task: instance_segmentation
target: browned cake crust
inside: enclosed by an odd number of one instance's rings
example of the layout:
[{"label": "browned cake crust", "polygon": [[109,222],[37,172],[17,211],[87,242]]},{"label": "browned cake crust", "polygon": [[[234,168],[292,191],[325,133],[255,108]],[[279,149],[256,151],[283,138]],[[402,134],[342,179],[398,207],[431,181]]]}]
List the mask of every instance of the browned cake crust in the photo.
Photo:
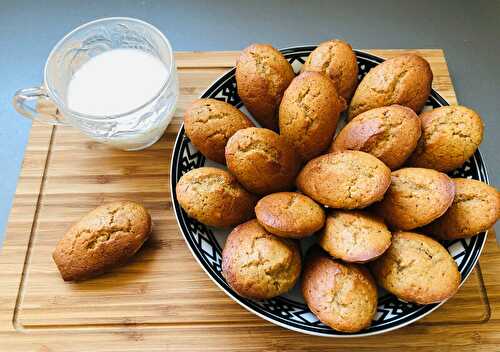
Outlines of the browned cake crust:
[{"label": "browned cake crust", "polygon": [[268,231],[278,236],[293,238],[301,238],[309,236],[323,227],[325,216],[323,208],[308,197],[302,194],[294,192],[282,192],[271,194],[262,198],[257,204],[255,210],[257,219],[262,226]]},{"label": "browned cake crust", "polygon": [[472,156],[479,146],[482,141],[483,135],[483,124],[481,119],[477,113],[472,110],[462,106],[444,106],[430,111],[423,112],[420,116],[422,124],[422,135],[415,151],[409,160],[409,165],[434,169],[444,172],[449,172],[460,167]]},{"label": "browned cake crust", "polygon": [[323,323],[338,331],[349,332],[357,332],[371,325],[372,320],[376,314],[377,302],[377,289],[375,283],[368,270],[355,264],[342,263],[326,256],[323,252],[318,252],[313,249],[308,255],[305,265],[302,280],[302,293],[309,308]]},{"label": "browned cake crust", "polygon": [[345,108],[345,100],[338,96],[334,84],[326,75],[316,72],[304,72],[295,78],[285,92],[279,111],[279,120],[280,134],[286,138],[294,147],[304,161],[309,160],[323,153],[331,143],[340,114]]},{"label": "browned cake crust", "polygon": [[229,170],[248,191],[258,194],[266,194],[275,192],[288,190],[293,187],[294,180],[299,168],[299,160],[294,150],[283,137],[268,129],[252,127],[238,131],[230,138],[226,146],[225,153],[227,165]]},{"label": "browned cake crust", "polygon": [[409,232],[395,232],[393,236],[392,244],[382,256],[371,264],[372,272],[378,283],[388,291],[405,301],[421,304],[429,304],[446,300],[455,294],[459,287],[461,279],[456,263],[444,247],[436,241],[426,236]]},{"label": "browned cake crust", "polygon": [[184,115],[184,126],[186,134],[197,149],[205,156],[210,159],[225,165],[225,146],[229,138],[238,130],[253,126],[253,124],[247,116],[230,104],[214,99],[197,99],[189,106]]},{"label": "browned cake crust", "polygon": [[222,255],[222,274],[233,289],[242,296],[253,299],[267,299],[275,297],[288,291],[294,286],[299,277],[301,269],[301,258],[298,243],[292,240],[275,236],[269,233],[254,219],[236,227],[227,238]]},{"label": "browned cake crust", "polygon": [[243,50],[236,63],[236,74],[237,90],[241,99],[254,118],[264,127],[277,131],[278,127],[278,110],[283,94],[295,75],[291,66],[281,53],[270,45],[264,44],[253,44]]},{"label": "browned cake crust", "polygon": [[101,274],[126,261],[136,253],[149,236],[152,227],[151,218],[147,210],[140,204],[130,201],[119,201],[100,206],[90,212],[70,228],[59,242],[52,255],[62,277],[65,281],[82,280]]},{"label": "browned cake crust", "polygon": [[430,93],[433,76],[429,63],[420,56],[413,54],[408,54],[395,57],[385,61],[371,69],[358,86],[352,99],[348,111],[348,118],[351,119],[363,112],[374,108],[396,104],[406,106],[412,109],[417,113],[421,111]]},{"label": "browned cake crust", "polygon": [[357,85],[358,68],[356,55],[349,44],[339,39],[334,39],[322,43],[314,50],[311,53],[302,67],[302,72],[311,71],[320,72],[327,75],[334,83],[339,94],[347,101],[351,98]]},{"label": "browned cake crust", "polygon": [[405,168],[392,172],[392,182],[382,201],[376,204],[375,208],[379,215],[383,217],[387,223],[397,229],[404,230],[410,230],[428,224],[445,213],[447,209],[451,206],[455,193],[455,188],[451,179],[445,174],[434,170],[421,168]]},{"label": "browned cake crust", "polygon": [[181,177],[176,186],[176,190],[177,200],[186,213],[191,217],[206,225],[223,228],[238,225],[251,218],[254,217],[254,207],[257,201],[256,197],[244,189],[231,174],[221,169],[210,167],[201,167],[190,171]]},{"label": "browned cake crust", "polygon": [[363,263],[373,260],[383,254],[391,244],[391,234],[387,227],[381,218],[364,211],[332,210],[327,217],[325,225],[319,237],[319,245],[332,256],[347,262],[352,262]]},{"label": "browned cake crust", "polygon": [[323,155],[308,162],[301,171],[296,180],[297,186],[301,191],[318,202],[333,208],[350,209],[363,208],[381,199],[389,186],[391,181],[390,169],[373,155],[359,151],[342,151]]},{"label": "browned cake crust", "polygon": [[421,135],[421,131],[420,120],[414,111],[409,108],[398,105],[392,105],[390,106],[372,109],[358,115],[353,119],[343,128],[335,139],[330,150],[332,151],[351,150],[360,150],[371,154],[377,157],[393,170],[399,168],[413,152]]},{"label": "browned cake crust", "polygon": [[496,189],[480,181],[469,179],[457,178],[453,180],[455,187],[455,197],[451,206],[444,215],[425,227],[424,231],[431,234],[437,238],[449,240],[453,239],[471,237],[489,229],[496,223],[500,213],[500,195]]}]

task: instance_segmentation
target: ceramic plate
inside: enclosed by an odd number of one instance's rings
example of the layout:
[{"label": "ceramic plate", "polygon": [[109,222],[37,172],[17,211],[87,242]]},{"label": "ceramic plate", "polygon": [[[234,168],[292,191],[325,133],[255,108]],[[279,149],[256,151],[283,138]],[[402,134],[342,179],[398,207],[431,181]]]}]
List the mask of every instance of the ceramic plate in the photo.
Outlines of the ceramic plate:
[{"label": "ceramic plate", "polygon": [[[208,275],[226,294],[245,308],[264,319],[283,327],[303,333],[322,336],[337,337],[367,336],[390,331],[402,327],[418,320],[439,307],[442,303],[422,306],[401,301],[394,296],[383,291],[379,291],[379,296],[377,313],[370,327],[358,333],[344,333],[335,331],[322,323],[318,319],[306,306],[300,293],[300,282],[291,292],[273,299],[260,301],[243,298],[230,288],[221,274],[221,252],[226,238],[230,231],[222,231],[208,227],[189,217],[181,208],[176,199],[175,187],[181,176],[192,169],[204,166],[215,166],[224,168],[224,166],[208,160],[192,146],[182,126],[175,141],[171,165],[171,192],[174,209],[180,229],[193,255]],[[479,257],[486,239],[487,233],[482,233],[472,238],[442,242],[455,260],[461,274],[463,283],[471,272]],[[204,98],[214,98],[231,104],[250,115],[241,102],[236,90],[235,69],[233,68],[210,86],[202,96]],[[476,179],[488,183],[488,177],[479,149],[470,160],[461,168],[451,173],[452,177],[463,177]],[[315,46],[301,46],[281,50],[284,55],[297,73],[311,51],[315,49]],[[360,79],[372,68],[384,60],[360,51],[356,51],[358,62]],[[437,92],[433,90],[426,105],[426,109],[449,105]],[[303,253],[311,244],[311,240],[302,242]]]}]

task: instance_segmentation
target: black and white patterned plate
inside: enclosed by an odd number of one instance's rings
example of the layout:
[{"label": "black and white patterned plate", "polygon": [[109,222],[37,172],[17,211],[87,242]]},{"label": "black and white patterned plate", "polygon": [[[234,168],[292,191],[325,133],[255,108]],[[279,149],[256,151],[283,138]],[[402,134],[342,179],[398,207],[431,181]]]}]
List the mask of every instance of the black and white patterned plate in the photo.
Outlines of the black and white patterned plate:
[{"label": "black and white patterned plate", "polygon": [[[262,301],[249,300],[240,296],[230,288],[221,274],[221,250],[229,231],[220,231],[206,226],[189,217],[180,207],[176,199],[175,187],[180,177],[192,169],[204,166],[223,166],[206,159],[189,141],[182,126],[175,141],[171,165],[171,193],[175,214],[182,233],[193,255],[214,282],[234,300],[250,311],[267,320],[283,327],[300,332],[315,335],[336,337],[366,336],[382,333],[405,326],[423,317],[439,307],[442,303],[422,306],[401,301],[384,291],[380,291],[377,313],[370,327],[358,333],[342,333],[333,330],[319,321],[304,303],[297,286],[291,292],[273,299]],[[482,233],[472,238],[442,242],[457,262],[463,283],[471,272],[478,259],[485,242],[487,233]],[[233,68],[211,85],[201,97],[218,99],[234,105],[249,115],[241,102],[236,90],[235,69]],[[487,172],[479,151],[461,168],[453,172],[450,176],[472,178],[488,183]],[[290,47],[281,51],[297,73],[314,46]],[[360,79],[373,67],[384,60],[364,52],[356,51],[358,62]],[[426,105],[426,109],[449,105],[437,92],[433,90]],[[307,241],[303,241],[303,249],[311,244]]]}]

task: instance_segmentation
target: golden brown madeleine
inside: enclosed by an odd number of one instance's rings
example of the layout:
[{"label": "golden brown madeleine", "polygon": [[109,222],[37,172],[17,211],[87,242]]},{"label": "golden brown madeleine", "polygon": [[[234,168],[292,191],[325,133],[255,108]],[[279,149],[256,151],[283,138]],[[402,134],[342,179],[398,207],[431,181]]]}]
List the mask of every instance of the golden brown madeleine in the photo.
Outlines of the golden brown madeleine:
[{"label": "golden brown madeleine", "polygon": [[422,124],[422,135],[415,151],[409,160],[409,165],[434,169],[444,172],[449,172],[458,168],[464,164],[474,153],[477,149],[482,141],[483,135],[483,124],[481,119],[477,113],[470,109],[462,106],[445,106],[424,112],[420,115]]},{"label": "golden brown madeleine", "polygon": [[257,221],[253,219],[236,227],[227,238],[222,254],[222,274],[232,288],[241,296],[253,299],[267,299],[275,297],[288,291],[294,286],[298,279],[301,271],[301,257],[298,243],[292,240],[275,236],[267,232]]},{"label": "golden brown madeleine", "polygon": [[372,154],[382,161],[393,170],[399,168],[413,152],[421,135],[421,131],[420,120],[414,111],[409,108],[398,105],[392,105],[390,106],[372,109],[360,114],[350,121],[340,132],[335,139],[330,150],[332,151],[351,150],[359,150]]},{"label": "golden brown madeleine", "polygon": [[257,121],[264,127],[277,131],[278,127],[278,110],[283,94],[295,75],[291,66],[281,53],[270,45],[264,44],[253,44],[243,50],[236,63],[236,78],[238,94],[246,107]]},{"label": "golden brown madeleine", "polygon": [[391,244],[391,233],[381,218],[364,211],[331,210],[328,214],[325,225],[319,237],[319,245],[332,256],[347,262],[352,262],[363,263],[373,260],[383,254]]},{"label": "golden brown madeleine", "polygon": [[223,228],[238,225],[251,218],[254,217],[254,208],[257,201],[256,197],[244,189],[230,173],[221,169],[210,167],[201,167],[190,171],[182,176],[179,180],[176,187],[176,195],[180,205],[189,216],[206,225]]},{"label": "golden brown madeleine", "polygon": [[62,277],[65,281],[82,280],[101,274],[124,262],[134,255],[148,238],[151,232],[152,226],[151,218],[147,210],[140,204],[130,201],[119,201],[100,206],[90,212],[70,228],[57,245],[52,255]]},{"label": "golden brown madeleine", "polygon": [[248,117],[243,113],[230,104],[214,99],[197,99],[189,106],[184,115],[184,126],[186,134],[196,148],[206,157],[222,164],[225,164],[225,146],[229,138],[238,130],[254,126]]},{"label": "golden brown madeleine", "polygon": [[288,190],[292,188],[299,166],[299,161],[294,150],[283,137],[268,129],[252,127],[238,131],[230,138],[226,146],[225,153],[227,165],[229,170],[248,191],[258,194],[266,194],[275,192]]},{"label": "golden brown madeleine", "polygon": [[323,208],[307,196],[294,192],[280,192],[268,195],[259,200],[255,208],[256,217],[260,224],[268,231],[278,236],[300,239],[311,235],[322,227],[325,220],[325,216]]},{"label": "golden brown madeleine", "polygon": [[341,111],[345,109],[345,101],[337,93],[334,84],[326,75],[316,72],[304,72],[295,78],[285,92],[279,111],[279,120],[280,134],[286,138],[295,148],[302,160],[307,161],[323,153],[331,143]]},{"label": "golden brown madeleine", "polygon": [[378,283],[387,290],[402,300],[419,304],[427,304],[436,303],[447,299],[454,295],[458,289],[461,281],[461,276],[454,260],[445,248],[438,242],[426,236],[409,232],[395,232],[393,236],[392,244],[386,252],[378,259],[371,263],[372,272]]},{"label": "golden brown madeleine", "polygon": [[419,113],[423,107],[430,94],[433,76],[429,63],[420,56],[413,54],[408,54],[395,57],[385,61],[371,69],[359,84],[351,101],[348,111],[348,118],[351,119],[363,112],[374,108],[396,104],[406,106]]},{"label": "golden brown madeleine", "polygon": [[390,169],[373,155],[359,151],[342,151],[323,155],[308,162],[300,172],[296,180],[297,186],[301,191],[321,204],[334,208],[348,209],[363,208],[381,199],[391,183]]},{"label": "golden brown madeleine", "polygon": [[455,196],[452,204],[445,214],[424,228],[424,232],[432,234],[435,237],[447,240],[470,237],[478,234],[491,228],[496,222],[500,213],[500,196],[498,192],[495,188],[480,181],[469,179],[457,178],[453,180],[455,187]]},{"label": "golden brown madeleine", "polygon": [[349,44],[339,39],[334,39],[322,43],[314,50],[310,54],[302,67],[302,72],[309,71],[320,72],[326,74],[334,83],[338,93],[347,101],[352,97],[357,84],[358,67],[356,55]]},{"label": "golden brown madeleine", "polygon": [[375,208],[379,215],[383,216],[387,223],[397,229],[404,230],[409,230],[426,225],[444,214],[451,205],[455,194],[455,189],[453,181],[445,174],[434,170],[421,168],[405,168],[392,172],[392,182],[382,201],[376,204]]},{"label": "golden brown madeleine", "polygon": [[304,268],[304,272],[302,276],[302,293],[309,308],[323,323],[338,331],[349,332],[356,332],[370,326],[375,315],[378,301],[376,284],[367,269],[355,264],[343,263],[327,256],[324,252],[313,248],[308,254]]}]

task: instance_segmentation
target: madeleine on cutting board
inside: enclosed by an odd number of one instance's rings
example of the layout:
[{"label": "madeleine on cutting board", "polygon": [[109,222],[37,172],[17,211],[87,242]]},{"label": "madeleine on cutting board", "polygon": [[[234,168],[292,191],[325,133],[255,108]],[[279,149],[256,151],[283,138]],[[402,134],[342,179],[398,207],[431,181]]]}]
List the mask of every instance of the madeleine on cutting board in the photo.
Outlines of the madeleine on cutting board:
[{"label": "madeleine on cutting board", "polygon": [[63,279],[67,281],[77,281],[86,279],[103,273],[131,258],[148,238],[152,228],[151,218],[147,210],[140,204],[130,201],[119,201],[100,206],[90,212],[70,228],[57,245],[53,253],[53,259],[57,266]]},{"label": "madeleine on cutting board", "polygon": [[302,67],[302,72],[309,71],[321,72],[327,75],[334,83],[338,93],[341,96],[347,101],[352,97],[357,84],[358,67],[356,55],[349,44],[339,39],[334,39],[322,43],[315,49],[310,54]]},{"label": "madeleine on cutting board", "polygon": [[243,50],[236,63],[236,78],[238,94],[246,107],[257,121],[264,127],[277,131],[278,127],[278,109],[284,92],[295,76],[292,67],[282,54],[270,45],[264,44],[252,44]]},{"label": "madeleine on cutting board", "polygon": [[409,107],[417,113],[421,111],[427,100],[431,90],[433,75],[429,64],[426,60],[419,56],[414,54],[408,54],[395,57],[387,60],[371,69],[362,80],[358,86],[352,99],[348,111],[348,118],[351,119],[360,114],[366,111],[374,108],[396,104]]},{"label": "madeleine on cutting board", "polygon": [[307,161],[323,153],[331,143],[340,114],[345,108],[345,100],[338,95],[334,84],[326,75],[316,72],[304,72],[295,78],[285,92],[279,110],[279,123],[280,133],[289,143],[293,145],[303,161]]},{"label": "madeleine on cutting board", "polygon": [[382,161],[392,170],[399,168],[413,152],[421,135],[421,125],[420,120],[414,111],[409,108],[398,105],[393,105],[389,106],[372,109],[360,114],[350,121],[340,132],[335,139],[331,147],[330,151],[353,150],[359,150],[372,154]]},{"label": "madeleine on cutting board", "polygon": [[196,148],[206,157],[222,164],[225,164],[225,146],[229,138],[238,130],[255,126],[245,114],[230,104],[214,99],[197,99],[189,106],[184,115],[184,123],[185,133]]}]

